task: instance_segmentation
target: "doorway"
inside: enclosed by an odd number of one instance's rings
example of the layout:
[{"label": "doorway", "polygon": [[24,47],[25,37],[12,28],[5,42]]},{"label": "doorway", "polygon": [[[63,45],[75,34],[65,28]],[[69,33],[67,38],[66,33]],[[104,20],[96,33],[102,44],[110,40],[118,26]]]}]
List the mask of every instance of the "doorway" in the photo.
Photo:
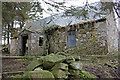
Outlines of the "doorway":
[{"label": "doorway", "polygon": [[27,41],[28,39],[28,35],[25,34],[21,36],[21,56],[24,56],[25,54],[28,49],[28,45]]}]

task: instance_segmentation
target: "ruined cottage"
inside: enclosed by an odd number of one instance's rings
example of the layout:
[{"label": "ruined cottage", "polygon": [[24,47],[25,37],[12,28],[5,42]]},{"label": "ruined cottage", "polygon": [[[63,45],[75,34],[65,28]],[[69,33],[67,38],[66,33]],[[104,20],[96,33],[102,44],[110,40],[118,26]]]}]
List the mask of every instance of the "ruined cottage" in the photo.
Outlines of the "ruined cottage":
[{"label": "ruined cottage", "polygon": [[[39,20],[28,25],[22,30],[19,33],[17,37],[12,40],[11,49],[10,47],[11,52],[20,55],[26,55],[24,54],[33,55],[45,55],[51,53],[63,52],[71,54],[75,54],[79,55],[84,54],[101,54],[111,52],[117,52],[118,48],[118,32],[115,24],[114,17],[113,13],[105,15],[103,15],[93,16],[96,14],[91,11],[90,10],[87,16],[90,18],[84,19],[81,15],[79,18],[75,16],[65,16],[66,13],[65,12],[55,15],[42,19]],[[98,11],[99,12],[100,12],[99,8]]]}]

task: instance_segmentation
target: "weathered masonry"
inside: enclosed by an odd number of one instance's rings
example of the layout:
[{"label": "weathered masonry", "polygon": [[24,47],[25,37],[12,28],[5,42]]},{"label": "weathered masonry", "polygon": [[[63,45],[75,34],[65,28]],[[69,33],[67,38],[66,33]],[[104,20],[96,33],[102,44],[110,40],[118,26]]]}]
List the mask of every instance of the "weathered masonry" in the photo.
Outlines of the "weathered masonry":
[{"label": "weathered masonry", "polygon": [[15,45],[10,45],[12,46],[11,51],[11,52],[14,56],[16,54],[17,55],[21,55],[22,56],[27,54],[32,55],[37,55],[42,54],[43,50],[42,46],[43,44],[43,35],[40,35],[39,32],[35,31],[35,32],[28,29],[26,29],[22,30],[19,34],[18,37],[17,37],[11,40],[14,41],[11,43]]},{"label": "weathered masonry", "polygon": [[48,33],[47,31],[46,35],[50,35],[48,37],[49,40],[48,41],[49,45],[48,48],[50,52],[49,53],[65,52],[68,53],[81,55],[79,54],[98,54],[107,53],[108,51],[107,36],[106,19],[99,19],[99,20],[86,22],[72,25],[66,27],[58,28],[58,30],[54,30],[54,29],[51,31],[50,32],[48,28]]},{"label": "weathered masonry", "polygon": [[46,29],[45,29],[44,33],[39,32],[38,30],[34,31],[28,30],[30,29],[26,29],[22,30],[19,34],[19,37],[16,39],[14,39],[18,46],[16,46],[16,51],[14,52],[13,50],[13,53],[18,53],[20,55],[26,55],[24,54],[32,55],[43,55],[51,53],[64,52],[71,54],[75,54],[79,55],[84,54],[101,54],[109,52],[108,45],[109,42],[108,37],[108,30],[106,24],[106,18],[104,18],[102,19],[90,21],[85,22],[71,25],[62,27],[60,26],[55,26],[55,25],[50,27]]},{"label": "weathered masonry", "polygon": [[[79,55],[84,54],[99,54],[114,53],[118,51],[118,32],[117,28],[115,24],[114,18],[114,14],[113,13],[105,15],[100,15],[103,17],[97,16],[94,19],[94,13],[91,11],[89,11],[87,16],[89,16],[89,19],[84,20],[82,17],[78,18],[75,17],[77,16],[64,16],[63,17],[64,13],[60,13],[60,14],[41,19],[37,21],[32,23],[25,27],[25,29],[21,30],[16,38],[12,39],[12,43],[10,48],[10,52],[15,54],[18,55],[26,55],[24,54],[33,55],[45,55],[51,53],[64,52],[70,54],[75,54]],[[98,12],[100,12],[99,6],[102,4],[98,5],[97,3],[98,8]]]}]

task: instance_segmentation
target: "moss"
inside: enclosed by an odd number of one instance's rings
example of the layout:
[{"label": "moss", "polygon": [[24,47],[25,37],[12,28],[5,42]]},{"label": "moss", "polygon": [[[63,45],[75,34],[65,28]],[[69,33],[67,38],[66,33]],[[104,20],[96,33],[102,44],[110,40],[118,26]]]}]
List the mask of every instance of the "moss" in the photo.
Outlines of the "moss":
[{"label": "moss", "polygon": [[82,73],[85,77],[90,78],[96,78],[96,76],[92,74],[90,74],[90,73],[83,70],[81,70]]},{"label": "moss", "polygon": [[35,30],[38,32],[41,32],[41,30],[39,29]]},{"label": "moss", "polygon": [[22,76],[18,74],[14,76],[13,75],[12,80],[23,80]]},{"label": "moss", "polygon": [[43,62],[37,61],[39,60],[35,60],[33,61],[27,66],[26,71],[31,71],[35,69],[37,67],[43,64],[41,63]]},{"label": "moss", "polygon": [[41,71],[31,71],[24,74],[23,77],[26,78],[32,79],[35,78],[48,78],[53,79],[54,77],[52,73],[48,71],[44,70],[39,70]]},{"label": "moss", "polygon": [[57,70],[53,70],[52,72],[55,78],[68,78],[68,72],[67,71]]},{"label": "moss", "polygon": [[66,58],[65,56],[61,55],[49,54],[51,55],[48,55],[43,58],[43,66],[46,70],[47,69],[49,68],[50,70],[51,66],[52,68],[55,63],[63,62]]},{"label": "moss", "polygon": [[75,76],[79,76],[80,72],[80,70],[75,70],[71,69],[69,70],[70,74],[70,75]]},{"label": "moss", "polygon": [[68,65],[64,63],[57,63],[59,64],[55,64],[55,66],[50,70],[56,70],[60,69],[64,70],[68,70]]},{"label": "moss", "polygon": [[70,67],[73,69],[76,69],[81,70],[83,65],[80,61],[74,61],[70,63]]},{"label": "moss", "polygon": [[17,71],[15,72],[5,72],[1,74],[14,74],[23,73],[25,71]]},{"label": "moss", "polygon": [[29,29],[25,28],[25,30],[32,32],[35,32]]}]

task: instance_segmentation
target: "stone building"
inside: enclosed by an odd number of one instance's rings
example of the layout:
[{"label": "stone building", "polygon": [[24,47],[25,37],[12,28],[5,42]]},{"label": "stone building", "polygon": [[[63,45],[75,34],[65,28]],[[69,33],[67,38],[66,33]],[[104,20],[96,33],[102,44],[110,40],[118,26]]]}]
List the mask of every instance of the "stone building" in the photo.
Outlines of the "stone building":
[{"label": "stone building", "polygon": [[[11,49],[11,53],[18,53],[19,55],[23,55],[27,54],[32,55],[43,55],[51,53],[64,52],[72,54],[78,54],[76,55],[85,54],[101,54],[111,52],[117,52],[118,48],[118,32],[115,24],[114,17],[113,13],[105,15],[101,15],[93,16],[96,14],[92,12],[94,11],[88,11],[90,12],[86,15],[90,18],[85,19],[81,15],[79,18],[75,16],[65,16],[66,12],[65,12],[55,15],[42,19],[32,23],[19,32],[18,37],[17,36],[14,40],[13,38],[13,44]],[[98,13],[99,12],[101,11],[98,9]],[[98,5],[97,4],[98,7],[102,4]],[[14,49],[13,47],[14,45]]]}]

